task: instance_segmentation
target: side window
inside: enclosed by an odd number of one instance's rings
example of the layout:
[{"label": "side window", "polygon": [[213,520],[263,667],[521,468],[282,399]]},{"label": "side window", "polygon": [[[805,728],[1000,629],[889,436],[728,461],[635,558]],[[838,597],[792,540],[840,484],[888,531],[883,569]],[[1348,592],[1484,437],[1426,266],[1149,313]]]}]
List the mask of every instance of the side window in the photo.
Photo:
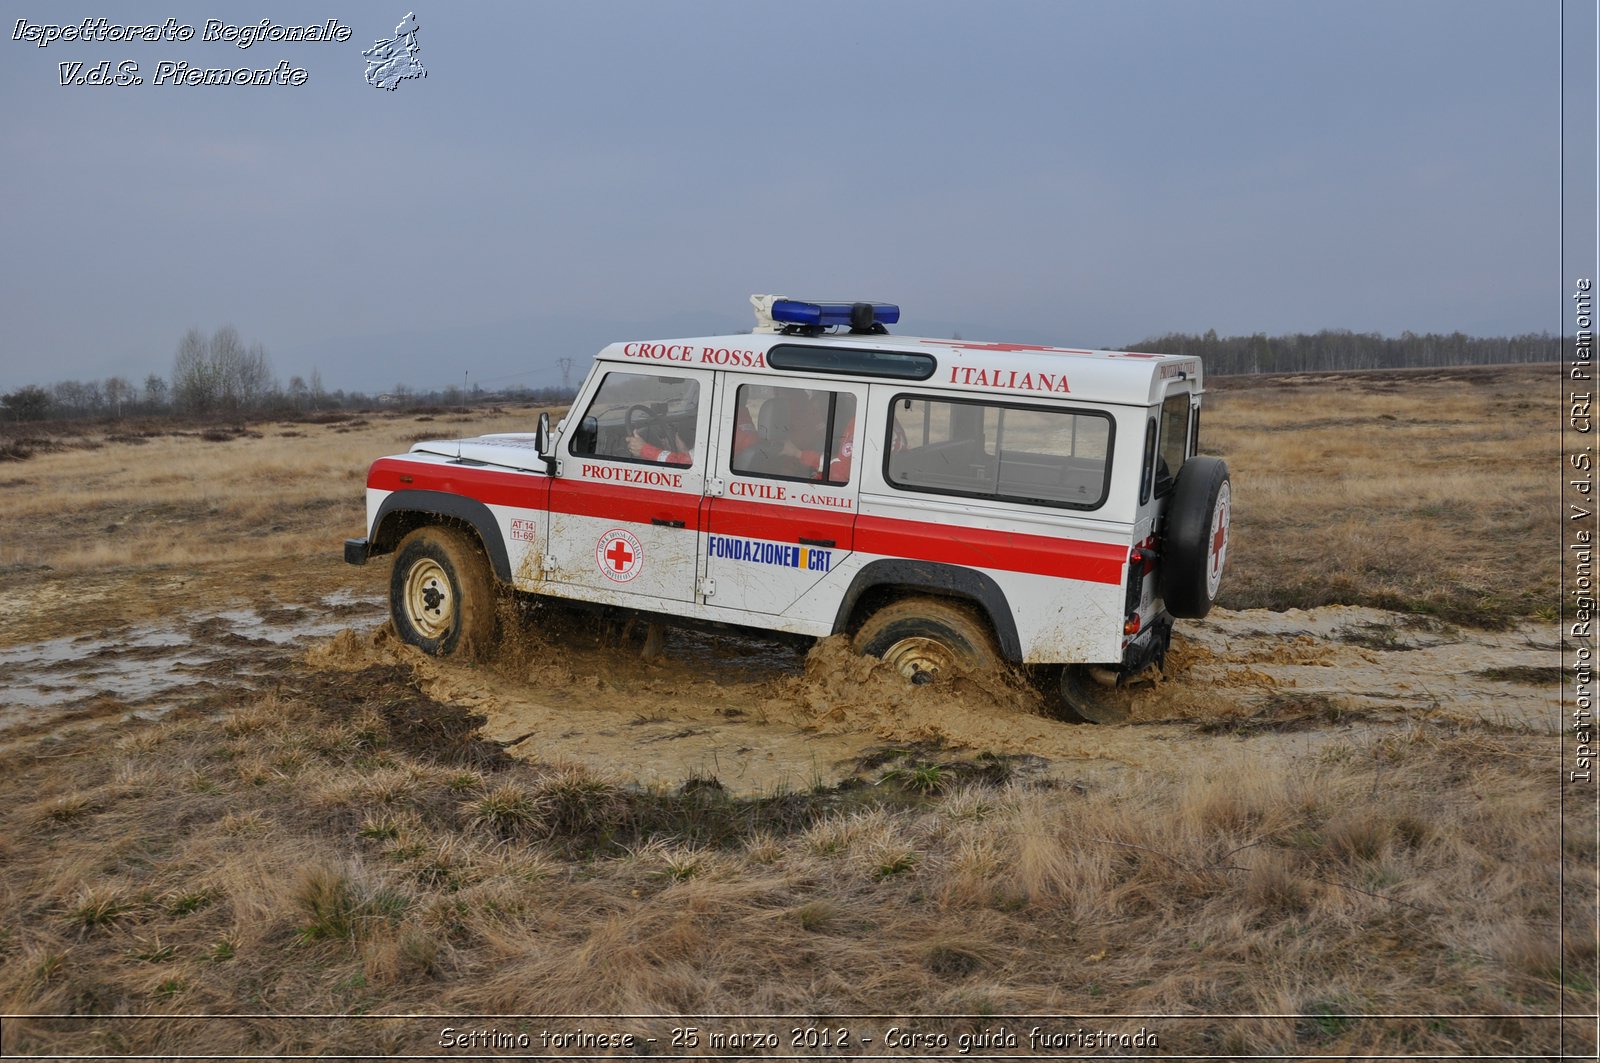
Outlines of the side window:
[{"label": "side window", "polygon": [[1169,492],[1185,459],[1190,435],[1190,399],[1187,393],[1169,396],[1161,405],[1159,453],[1156,472],[1156,496],[1161,497]]},{"label": "side window", "polygon": [[892,485],[915,490],[1089,509],[1101,506],[1107,491],[1112,443],[1111,417],[1097,412],[899,397],[894,402],[895,433],[905,437],[890,446],[885,476]]},{"label": "side window", "polygon": [[1140,505],[1150,502],[1155,473],[1157,430],[1158,420],[1152,416],[1147,423],[1141,479]]},{"label": "side window", "polygon": [[573,455],[688,467],[693,462],[699,382],[688,378],[620,372],[608,372],[582,417],[569,449]]},{"label": "side window", "polygon": [[841,485],[850,480],[855,446],[856,400],[853,394],[823,390],[763,385],[741,385],[736,392],[736,423],[732,442],[730,467],[736,474]]}]

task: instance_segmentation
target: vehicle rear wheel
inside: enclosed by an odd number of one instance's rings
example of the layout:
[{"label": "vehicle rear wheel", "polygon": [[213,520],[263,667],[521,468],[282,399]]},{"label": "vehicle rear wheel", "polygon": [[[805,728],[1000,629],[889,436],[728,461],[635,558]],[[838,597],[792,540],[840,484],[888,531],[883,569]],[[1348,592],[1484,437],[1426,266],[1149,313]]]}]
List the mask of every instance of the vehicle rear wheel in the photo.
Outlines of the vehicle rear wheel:
[{"label": "vehicle rear wheel", "polygon": [[989,669],[998,665],[1001,659],[987,621],[973,608],[956,602],[932,597],[917,597],[894,602],[877,610],[862,624],[852,643],[858,653],[882,658],[913,683],[922,684],[957,673]]},{"label": "vehicle rear wheel", "polygon": [[1117,671],[1107,666],[1081,665],[1066,665],[1061,668],[1058,691],[1060,702],[1068,718],[1081,722],[1100,724],[1120,723],[1130,715],[1135,692],[1120,677]]},{"label": "vehicle rear wheel", "polygon": [[495,581],[485,554],[474,538],[457,528],[432,526],[414,530],[399,543],[390,582],[390,607],[393,626],[401,639],[434,656],[482,656],[492,644],[496,621]]}]

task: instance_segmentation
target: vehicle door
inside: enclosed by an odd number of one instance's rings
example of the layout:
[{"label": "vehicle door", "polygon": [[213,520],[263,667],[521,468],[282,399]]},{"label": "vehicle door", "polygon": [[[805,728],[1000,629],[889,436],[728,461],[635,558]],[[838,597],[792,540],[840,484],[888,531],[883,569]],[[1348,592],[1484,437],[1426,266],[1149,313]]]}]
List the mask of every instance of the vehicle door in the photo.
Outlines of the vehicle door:
[{"label": "vehicle door", "polygon": [[774,381],[772,377],[727,373],[720,384],[718,438],[704,550],[705,568],[713,591],[704,599],[709,606],[771,614],[783,614],[852,552],[860,470],[855,459],[865,432],[866,385],[839,382]]},{"label": "vehicle door", "polygon": [[619,364],[605,370],[573,407],[577,416],[561,445],[561,473],[551,484],[549,542],[553,560],[546,560],[545,580],[574,587],[573,597],[650,607],[646,599],[691,601],[695,594],[707,460],[713,373],[675,367],[659,373]]}]

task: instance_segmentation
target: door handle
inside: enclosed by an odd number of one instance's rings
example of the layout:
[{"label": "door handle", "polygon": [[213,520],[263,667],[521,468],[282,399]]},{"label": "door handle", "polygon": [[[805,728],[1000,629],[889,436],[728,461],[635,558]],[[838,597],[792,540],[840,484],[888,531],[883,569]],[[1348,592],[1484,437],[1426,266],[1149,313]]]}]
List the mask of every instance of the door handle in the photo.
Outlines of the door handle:
[{"label": "door handle", "polygon": [[680,519],[671,519],[658,517],[652,518],[651,523],[656,526],[676,528],[685,528],[686,522]]},{"label": "door handle", "polygon": [[833,539],[817,539],[804,537],[800,537],[799,542],[801,545],[825,548],[836,548],[836,541]]}]

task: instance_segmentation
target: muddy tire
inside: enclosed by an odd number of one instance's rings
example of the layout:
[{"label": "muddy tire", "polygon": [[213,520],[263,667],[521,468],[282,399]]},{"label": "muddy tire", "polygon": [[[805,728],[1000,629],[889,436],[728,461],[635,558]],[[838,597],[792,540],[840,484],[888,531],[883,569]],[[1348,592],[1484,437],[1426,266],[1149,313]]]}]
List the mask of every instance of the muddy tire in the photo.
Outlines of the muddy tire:
[{"label": "muddy tire", "polygon": [[1194,457],[1183,463],[1167,512],[1162,554],[1161,591],[1168,612],[1178,618],[1197,619],[1205,617],[1216,599],[1227,556],[1230,535],[1231,487],[1227,465],[1216,457]]},{"label": "muddy tire", "polygon": [[925,683],[955,673],[986,670],[997,666],[1001,659],[988,623],[975,608],[940,598],[919,597],[894,602],[874,612],[860,627],[853,639],[854,650],[860,654],[881,657],[913,683]]},{"label": "muddy tire", "polygon": [[[1126,721],[1131,711],[1134,694],[1124,683],[1112,685],[1096,677],[1093,666],[1079,665],[1066,665],[1059,670],[1058,703],[1060,715],[1069,721],[1098,724],[1111,724]],[[1115,671],[1101,666],[1101,675],[1115,677]]]},{"label": "muddy tire", "polygon": [[390,612],[395,631],[401,639],[434,656],[482,656],[492,645],[496,622],[496,584],[486,556],[474,536],[453,527],[434,526],[415,530],[399,542],[390,581]]}]

